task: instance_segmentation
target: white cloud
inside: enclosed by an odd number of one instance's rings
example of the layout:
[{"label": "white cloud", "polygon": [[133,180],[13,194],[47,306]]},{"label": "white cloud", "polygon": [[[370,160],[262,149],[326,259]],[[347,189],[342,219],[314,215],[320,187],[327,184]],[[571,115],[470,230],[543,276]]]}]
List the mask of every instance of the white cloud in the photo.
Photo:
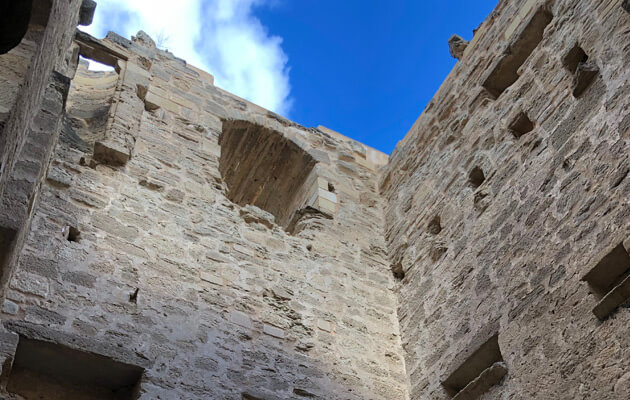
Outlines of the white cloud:
[{"label": "white cloud", "polygon": [[204,69],[213,74],[218,86],[271,110],[286,116],[291,106],[288,59],[282,49],[282,38],[270,34],[253,12],[254,7],[268,4],[276,0],[182,0],[175,2],[168,0],[99,0],[93,25],[84,29],[88,32],[101,38],[110,30],[126,37],[134,35],[140,30],[144,30],[163,47],[189,63]]}]

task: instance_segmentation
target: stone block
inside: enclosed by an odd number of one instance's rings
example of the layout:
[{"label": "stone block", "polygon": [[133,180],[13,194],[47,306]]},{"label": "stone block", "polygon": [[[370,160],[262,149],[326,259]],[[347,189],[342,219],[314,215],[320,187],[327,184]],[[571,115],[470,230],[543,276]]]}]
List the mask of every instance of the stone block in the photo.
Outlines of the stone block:
[{"label": "stone block", "polygon": [[506,364],[503,362],[496,362],[491,366],[484,370],[479,376],[453,397],[453,400],[476,400],[493,386],[499,382],[508,372]]},{"label": "stone block", "polygon": [[204,271],[200,272],[200,276],[203,281],[211,283],[215,285],[223,285],[223,279],[220,277],[214,274]]},{"label": "stone block", "polygon": [[3,305],[3,313],[11,315],[17,315],[19,311],[19,306],[11,300],[5,299]]},{"label": "stone block", "polygon": [[253,327],[252,321],[248,315],[242,312],[238,311],[233,311],[229,314],[229,318],[230,322],[245,328],[252,329]]},{"label": "stone block", "polygon": [[577,70],[575,74],[573,92],[574,97],[580,97],[584,92],[598,76],[600,71],[598,66],[593,62],[580,62],[577,67]]},{"label": "stone block", "polygon": [[281,339],[285,337],[285,334],[283,330],[277,327],[271,325],[265,324],[264,324],[263,328],[263,332],[268,335],[274,337],[279,338]]},{"label": "stone block", "polygon": [[328,321],[321,319],[320,318],[317,322],[317,326],[320,330],[331,333],[333,328],[332,325],[329,321]]},{"label": "stone block", "polygon": [[468,41],[464,40],[463,38],[459,36],[454,34],[449,38],[448,42],[450,55],[458,60],[462,58],[467,46],[468,46]]}]

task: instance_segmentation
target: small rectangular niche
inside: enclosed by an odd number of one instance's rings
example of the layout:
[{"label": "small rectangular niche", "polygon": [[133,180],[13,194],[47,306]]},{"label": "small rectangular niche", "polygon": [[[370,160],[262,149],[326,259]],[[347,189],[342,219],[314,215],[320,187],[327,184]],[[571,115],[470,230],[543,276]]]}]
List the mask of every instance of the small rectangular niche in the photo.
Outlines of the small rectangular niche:
[{"label": "small rectangular niche", "polygon": [[482,345],[442,383],[447,392],[454,400],[472,399],[476,399],[499,382],[508,372],[501,353],[498,342],[498,334],[495,334]]},{"label": "small rectangular niche", "polygon": [[132,400],[143,373],[143,368],[122,363],[105,356],[84,352],[53,343],[20,337],[12,369],[10,373],[7,389],[10,393],[18,394],[26,400],[45,399],[51,400],[74,399],[114,400]]},{"label": "small rectangular niche", "polygon": [[598,301],[592,312],[601,320],[605,320],[609,316],[621,305],[630,300],[630,255],[622,243],[606,254],[583,278],[587,283]]},{"label": "small rectangular niche", "polygon": [[562,61],[563,65],[568,71],[572,73],[572,74],[576,72],[578,67],[579,63],[584,63],[588,61],[588,56],[585,52],[579,45],[580,44],[575,44],[563,58]]},{"label": "small rectangular niche", "polygon": [[583,92],[590,86],[593,81],[599,74],[599,67],[594,62],[590,61],[587,53],[576,43],[567,53],[562,60],[563,65],[573,76],[573,94],[575,98],[580,97]]},{"label": "small rectangular niche", "polygon": [[532,131],[535,126],[534,122],[529,119],[528,115],[524,112],[520,112],[509,125],[509,129],[516,138],[519,138],[524,135]]},{"label": "small rectangular niche", "polygon": [[519,77],[518,70],[530,56],[534,50],[542,40],[545,28],[551,23],[553,16],[550,12],[543,8],[538,10],[521,33],[505,52],[503,57],[482,85],[496,100],[503,92],[517,81]]}]

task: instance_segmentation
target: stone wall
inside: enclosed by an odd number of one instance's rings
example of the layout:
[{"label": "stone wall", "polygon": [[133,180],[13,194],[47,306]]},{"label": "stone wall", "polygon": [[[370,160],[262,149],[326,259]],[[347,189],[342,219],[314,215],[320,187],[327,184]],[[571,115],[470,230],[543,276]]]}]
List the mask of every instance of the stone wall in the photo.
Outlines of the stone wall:
[{"label": "stone wall", "polygon": [[597,1],[559,0],[549,2],[533,1],[501,1],[476,34],[459,62],[391,158],[381,181],[382,194],[387,198],[386,235],[393,269],[399,278],[399,316],[412,399],[478,398],[484,392],[483,399],[627,399],[630,395],[630,352],[628,297],[630,217],[629,142],[630,15],[618,0]]},{"label": "stone wall", "polygon": [[[58,128],[69,83],[69,78],[66,73],[74,68],[67,63],[74,31],[77,24],[82,2],[33,0],[32,5],[27,2],[6,2],[2,6],[2,39],[2,53],[0,57],[0,190],[0,294],[4,296],[4,290],[19,257],[21,247],[28,233],[33,211],[37,208],[39,189],[59,133]],[[17,339],[16,335],[0,329],[2,344],[0,348],[0,360],[5,375]]]},{"label": "stone wall", "polygon": [[[24,400],[45,397],[71,399],[341,399],[627,399],[630,395],[629,351],[630,245],[629,116],[630,16],[626,2],[609,0],[501,1],[469,43],[457,38],[450,43],[459,62],[391,158],[325,127],[305,128],[215,87],[212,76],[159,49],[143,31],[130,41],[111,32],[103,41],[74,30],[77,22],[89,23],[95,2],[52,1],[50,13],[36,13],[41,29],[0,59],[0,69],[3,167],[0,179],[0,263],[1,269],[0,396]],[[114,72],[94,72],[79,62],[79,55],[114,67]],[[2,45],[16,38],[2,36]]]},{"label": "stone wall", "polygon": [[[80,66],[71,88],[65,124],[48,172],[30,232],[5,297],[3,318],[7,327],[21,335],[15,362],[19,367],[7,377],[7,388],[28,398],[50,387],[52,369],[33,366],[40,348],[66,346],[144,369],[135,391],[142,399],[407,399],[405,372],[396,315],[395,282],[389,270],[383,232],[383,202],[378,193],[378,170],[388,158],[350,139],[298,125],[214,87],[213,77],[158,49],[143,32],[130,41],[111,33],[102,42],[82,34],[76,37],[81,55],[116,66],[116,72],[96,74]],[[53,381],[89,382],[88,378],[67,371]],[[113,373],[102,387],[126,387]],[[128,352],[115,356],[95,343],[103,343]],[[26,380],[42,380],[39,392],[22,384]],[[67,392],[78,399],[91,395],[81,388]]]}]

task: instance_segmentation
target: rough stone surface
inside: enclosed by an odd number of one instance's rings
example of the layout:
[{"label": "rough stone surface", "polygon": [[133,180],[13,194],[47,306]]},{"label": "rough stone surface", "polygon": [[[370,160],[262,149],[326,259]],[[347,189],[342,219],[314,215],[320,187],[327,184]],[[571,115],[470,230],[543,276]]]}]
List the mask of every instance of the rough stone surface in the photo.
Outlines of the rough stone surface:
[{"label": "rough stone surface", "polygon": [[86,26],[92,24],[97,5],[97,3],[93,0],[83,0],[81,5],[78,24]]},{"label": "rough stone surface", "polygon": [[[465,362],[487,334],[496,334],[508,374],[479,399],[627,399],[630,362],[630,310],[622,305],[601,323],[592,311],[600,299],[581,278],[598,264],[603,256],[630,236],[629,128],[630,63],[630,18],[617,1],[502,1],[469,43],[465,56],[456,66],[418,121],[392,154],[381,181],[382,194],[386,197],[387,242],[392,265],[398,264],[404,278],[399,285],[399,317],[412,399],[447,399],[453,396],[443,385],[445,373]],[[541,40],[518,68],[516,80],[494,99],[480,86],[540,9],[554,16],[542,32]],[[576,99],[573,95],[575,72],[564,67],[563,60],[577,42],[599,72]],[[606,312],[623,297],[625,284],[619,284],[599,311]],[[477,188],[471,185],[469,175],[474,168],[482,169],[485,179]],[[436,235],[425,228],[438,215],[441,229]],[[519,114],[527,116],[528,128],[515,130]]]},{"label": "rough stone surface", "polygon": [[[48,342],[68,346],[68,338],[76,338],[73,349],[114,357],[94,344],[101,342],[151,361],[148,365],[126,358],[123,362],[145,368],[139,391],[142,399],[175,398],[260,399],[407,399],[405,371],[396,315],[396,298],[386,256],[382,199],[378,194],[378,170],[384,160],[377,152],[340,135],[333,137],[317,129],[307,129],[214,87],[212,77],[157,49],[144,33],[129,41],[110,34],[104,42],[78,34],[79,53],[110,62],[117,70],[97,73],[80,64],[70,87],[60,137],[51,161],[30,232],[7,289],[12,305],[6,308],[5,319],[23,321],[30,327],[46,326]],[[120,163],[97,156],[103,142],[109,151],[118,145],[128,157]],[[28,336],[17,322],[7,324],[7,329]],[[32,377],[20,373],[9,387],[21,388],[19,382]]]},{"label": "rough stone surface", "polygon": [[467,46],[468,46],[468,42],[461,37],[457,35],[452,35],[448,41],[450,55],[458,60],[462,58]]},{"label": "rough stone surface", "polygon": [[[49,19],[39,9],[19,46],[0,56],[0,113],[2,168],[0,176],[0,251],[2,308],[0,330],[0,397],[24,400],[48,396],[52,399],[112,398],[111,389],[121,390],[117,399],[324,399],[329,400],[482,399],[627,399],[630,392],[628,280],[630,252],[629,63],[628,15],[617,0],[502,1],[468,43],[452,49],[460,61],[391,158],[325,127],[306,128],[217,88],[211,75],[158,48],[143,31],[129,40],[111,33],[102,41],[73,31],[79,22],[80,2],[53,1]],[[79,55],[113,66],[111,72],[94,72],[78,62]],[[78,359],[79,369],[54,359]],[[97,389],[92,386],[99,368],[104,371]]]}]

